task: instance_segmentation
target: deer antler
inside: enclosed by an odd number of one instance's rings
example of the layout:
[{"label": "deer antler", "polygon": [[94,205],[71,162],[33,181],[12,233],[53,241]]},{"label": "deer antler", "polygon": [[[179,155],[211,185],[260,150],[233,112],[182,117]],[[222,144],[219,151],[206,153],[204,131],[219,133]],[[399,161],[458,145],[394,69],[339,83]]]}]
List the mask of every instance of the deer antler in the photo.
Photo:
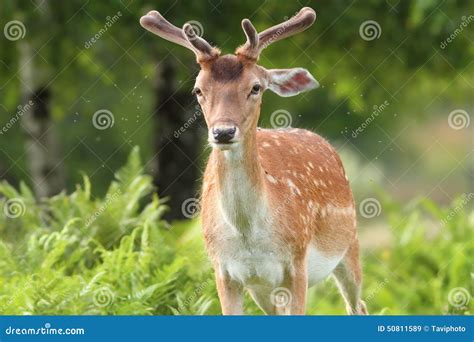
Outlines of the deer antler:
[{"label": "deer antler", "polygon": [[198,63],[213,59],[219,56],[220,52],[217,48],[212,47],[207,41],[197,35],[190,24],[185,24],[182,29],[175,26],[169,22],[157,11],[152,11],[141,17],[140,22],[141,26],[162,38],[192,50],[196,55]]},{"label": "deer antler", "polygon": [[296,15],[284,22],[269,28],[258,34],[252,23],[247,19],[242,20],[242,26],[248,41],[242,46],[237,49],[236,54],[244,56],[249,59],[257,60],[262,50],[274,42],[278,41],[303,31],[312,25],[316,18],[316,14],[314,10],[308,7],[303,7]]}]

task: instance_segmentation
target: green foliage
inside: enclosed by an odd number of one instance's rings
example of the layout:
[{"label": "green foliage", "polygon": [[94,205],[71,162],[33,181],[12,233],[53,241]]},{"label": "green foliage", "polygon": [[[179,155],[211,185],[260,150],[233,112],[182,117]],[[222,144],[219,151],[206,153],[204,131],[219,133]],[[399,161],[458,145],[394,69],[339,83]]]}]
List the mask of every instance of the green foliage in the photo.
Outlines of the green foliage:
[{"label": "green foliage", "polygon": [[[138,149],[133,149],[127,164],[116,173],[116,181],[112,182],[105,197],[100,199],[91,199],[91,187],[88,177],[84,175],[84,182],[71,195],[61,194],[43,203],[36,204],[30,192],[24,185],[19,192],[6,183],[0,184],[0,194],[5,196],[0,202],[1,208],[8,208],[7,201],[14,199],[24,204],[22,215],[1,215],[0,222],[0,314],[164,314],[192,312],[204,312],[211,300],[212,287],[201,286],[210,283],[209,265],[205,266],[206,272],[193,273],[194,267],[188,256],[200,256],[204,266],[203,247],[195,244],[182,245],[179,240],[184,238],[185,234],[178,236],[160,219],[165,207],[152,192],[151,177],[143,174]],[[196,302],[187,299],[198,287],[202,289]],[[179,305],[187,301],[188,307]]]},{"label": "green foliage", "polygon": [[[470,197],[462,197],[453,202],[451,207],[441,208],[428,199],[417,200],[404,206],[385,198],[382,205],[383,211],[388,219],[391,238],[391,245],[362,251],[364,274],[363,296],[371,314],[472,314],[472,298],[468,303],[468,294],[472,294],[471,265],[474,255],[474,247],[472,241],[472,234],[474,226],[474,213],[468,210],[468,203],[472,198],[472,193]],[[332,281],[327,281],[310,293],[309,313],[343,314],[343,303]]]},{"label": "green foliage", "polygon": [[[61,194],[45,202],[36,203],[29,189],[23,183],[18,191],[5,182],[0,185],[0,206],[9,214],[0,216],[0,314],[197,314],[220,314],[210,263],[205,254],[199,227],[196,221],[179,222],[170,227],[160,219],[165,207],[152,192],[151,178],[143,173],[138,149],[134,149],[125,166],[118,171],[104,198],[92,198],[90,181],[86,175],[82,184],[71,195]],[[392,238],[390,245],[363,251],[364,277],[364,297],[372,314],[470,314],[472,302],[457,306],[448,300],[453,289],[465,288],[469,293],[471,280],[469,260],[473,260],[474,249],[471,241],[474,216],[467,208],[472,195],[455,200],[450,208],[440,208],[432,202],[425,199],[403,206],[387,198],[383,200],[382,210],[388,221]],[[309,314],[344,314],[344,304],[332,280],[328,280],[310,291],[308,309]],[[262,312],[246,297],[246,312],[254,315]],[[14,199],[24,207],[15,212],[7,205]]]}]

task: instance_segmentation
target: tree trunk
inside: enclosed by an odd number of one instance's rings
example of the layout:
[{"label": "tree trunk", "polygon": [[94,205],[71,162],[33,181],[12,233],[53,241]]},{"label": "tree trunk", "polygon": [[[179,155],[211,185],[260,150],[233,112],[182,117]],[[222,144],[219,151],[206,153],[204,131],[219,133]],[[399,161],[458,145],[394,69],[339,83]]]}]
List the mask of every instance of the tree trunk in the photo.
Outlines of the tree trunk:
[{"label": "tree trunk", "polygon": [[202,115],[193,104],[192,97],[189,90],[181,85],[179,89],[175,61],[169,58],[160,62],[157,71],[155,88],[156,102],[154,113],[155,117],[155,132],[154,139],[155,155],[153,171],[154,182],[157,187],[160,197],[169,197],[167,205],[171,208],[164,217],[169,220],[189,218],[189,213],[182,213],[182,203],[188,199],[197,197],[197,186],[201,172],[199,167],[200,163],[199,156],[200,146],[199,139],[202,123]]},{"label": "tree trunk", "polygon": [[[34,39],[30,40],[24,39],[20,44],[20,52],[19,75],[21,87],[22,103],[26,109],[22,117],[22,126],[26,134],[26,142],[25,146],[29,173],[35,193],[38,198],[47,197],[57,194],[64,188],[65,184],[63,168],[58,151],[59,146],[56,135],[50,109],[51,95],[49,84],[52,74],[48,65],[44,65],[40,57],[33,54]],[[47,1],[43,1],[38,5],[42,7],[40,20],[46,22],[49,17],[49,13]]]}]

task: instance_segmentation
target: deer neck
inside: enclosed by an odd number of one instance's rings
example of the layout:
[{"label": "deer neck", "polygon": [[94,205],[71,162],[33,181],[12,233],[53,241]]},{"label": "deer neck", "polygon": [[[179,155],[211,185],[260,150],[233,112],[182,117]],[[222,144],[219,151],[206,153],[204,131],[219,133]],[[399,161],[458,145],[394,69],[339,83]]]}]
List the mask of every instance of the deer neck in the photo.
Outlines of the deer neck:
[{"label": "deer neck", "polygon": [[214,151],[216,159],[217,170],[217,187],[219,194],[220,209],[229,224],[239,230],[245,230],[250,228],[256,224],[255,219],[255,214],[262,207],[263,201],[263,189],[262,168],[259,161],[258,152],[258,147],[256,141],[256,124],[252,130],[247,133],[240,145],[233,149],[224,151],[216,150]]}]

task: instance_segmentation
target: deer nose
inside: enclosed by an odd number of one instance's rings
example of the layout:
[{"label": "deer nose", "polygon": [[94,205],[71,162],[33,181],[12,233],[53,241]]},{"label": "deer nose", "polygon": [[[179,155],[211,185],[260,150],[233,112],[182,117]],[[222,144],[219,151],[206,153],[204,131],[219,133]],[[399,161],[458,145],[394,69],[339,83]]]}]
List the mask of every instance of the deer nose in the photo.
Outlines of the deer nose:
[{"label": "deer nose", "polygon": [[213,128],[212,131],[213,136],[217,143],[229,143],[234,137],[236,132],[236,128],[235,126],[233,127],[217,128]]}]

